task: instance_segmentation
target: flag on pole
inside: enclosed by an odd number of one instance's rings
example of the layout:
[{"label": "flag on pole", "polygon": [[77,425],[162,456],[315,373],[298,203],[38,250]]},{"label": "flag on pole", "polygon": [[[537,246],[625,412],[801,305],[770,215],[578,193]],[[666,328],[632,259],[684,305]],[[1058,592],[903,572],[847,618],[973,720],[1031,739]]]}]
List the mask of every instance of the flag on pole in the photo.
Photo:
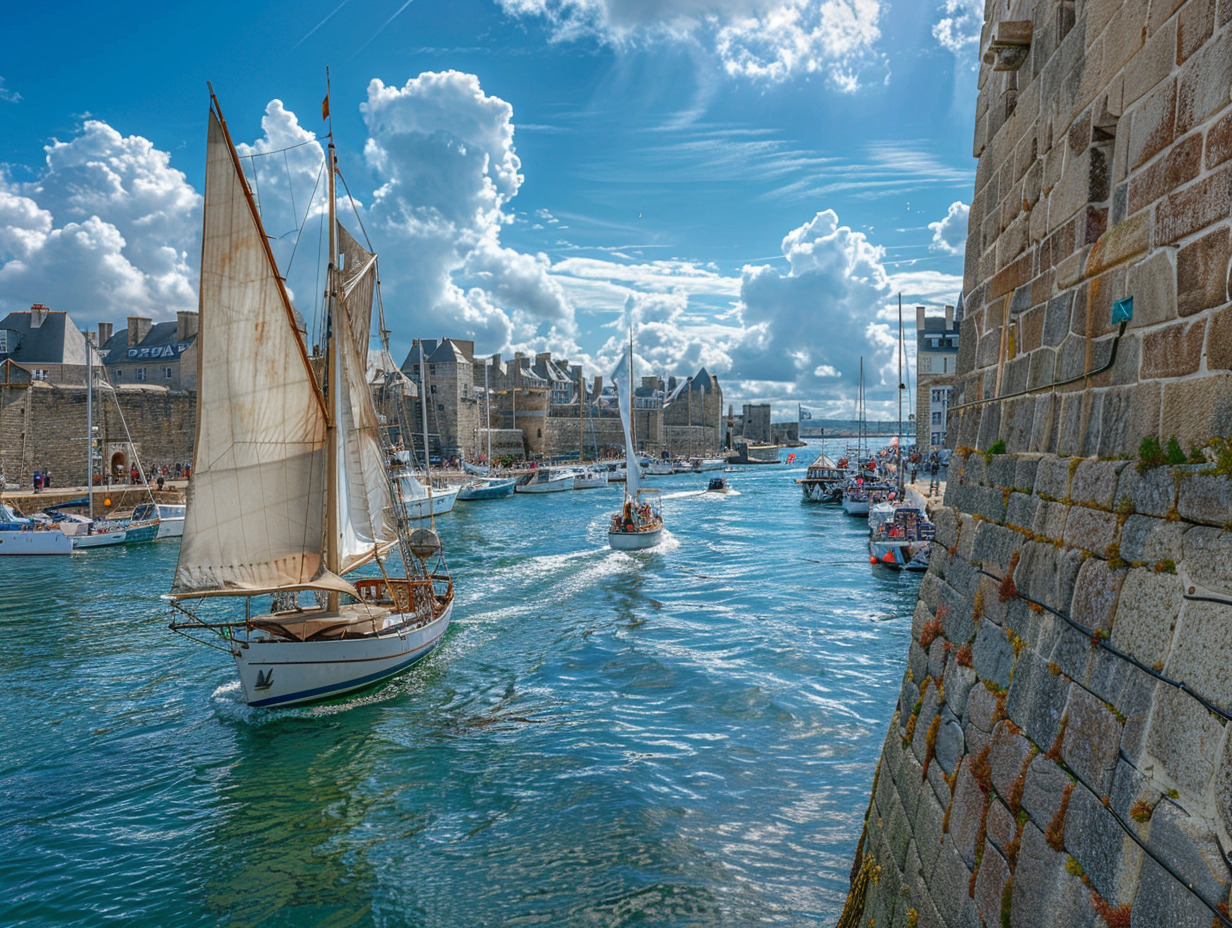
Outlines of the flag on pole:
[{"label": "flag on pole", "polygon": [[329,96],[326,94],[322,104],[322,121],[329,119]]},{"label": "flag on pole", "polygon": [[801,408],[799,416],[800,420],[808,419],[812,419],[811,410]]}]

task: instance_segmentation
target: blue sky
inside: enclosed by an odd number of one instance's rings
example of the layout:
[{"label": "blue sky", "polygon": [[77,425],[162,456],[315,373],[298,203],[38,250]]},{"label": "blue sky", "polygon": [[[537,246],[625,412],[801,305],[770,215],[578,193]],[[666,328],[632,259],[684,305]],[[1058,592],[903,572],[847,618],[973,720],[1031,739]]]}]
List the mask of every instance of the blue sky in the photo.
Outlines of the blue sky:
[{"label": "blue sky", "polygon": [[303,0],[137,8],[117,3],[25,4],[8,11],[0,58],[0,310],[23,309],[35,301],[69,311],[80,326],[196,308],[207,81],[212,82],[241,153],[273,152],[249,162],[264,214],[302,314],[313,319],[315,240],[311,194],[319,176],[325,67],[331,67],[333,126],[343,174],[381,261],[385,306],[399,360],[414,335],[474,337],[478,353],[551,350],[601,374],[610,371],[630,320],[637,326],[639,369],[688,374],[703,364],[720,376],[728,400],[804,404],[820,416],[850,412],[860,356],[867,358],[870,407],[880,413],[893,407],[895,295],[902,291],[910,340],[916,302],[937,310],[957,297],[975,163],[971,155],[979,19],[977,0]]}]

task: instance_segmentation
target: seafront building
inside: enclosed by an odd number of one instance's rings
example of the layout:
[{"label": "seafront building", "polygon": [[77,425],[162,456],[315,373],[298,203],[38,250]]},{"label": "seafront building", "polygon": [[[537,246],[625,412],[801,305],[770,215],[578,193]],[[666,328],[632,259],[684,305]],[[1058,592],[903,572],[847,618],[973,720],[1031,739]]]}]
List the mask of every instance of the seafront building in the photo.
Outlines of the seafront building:
[{"label": "seafront building", "polygon": [[35,381],[56,384],[71,384],[84,385],[87,360],[87,339],[65,311],[54,311],[42,304],[34,304],[30,310],[12,312],[0,320],[0,365],[10,364],[10,371],[6,379]]},{"label": "seafront building", "polygon": [[[534,459],[576,456],[591,458],[614,454],[624,445],[614,391],[600,376],[588,381],[579,365],[544,352],[532,355],[519,352],[507,360],[500,355],[475,358],[473,342],[461,339],[415,339],[401,368],[414,383],[423,384],[420,362],[421,346],[426,367],[428,439],[431,457],[475,459],[486,452],[490,404],[492,456]],[[698,455],[717,452],[722,442],[722,392],[718,379],[703,368],[689,378],[644,376],[635,390],[633,424],[639,450],[650,455]],[[423,407],[416,401],[410,430],[416,437],[421,429]]]},{"label": "seafront building", "polygon": [[164,387],[170,390],[196,390],[196,344],[198,329],[198,313],[181,311],[174,322],[153,323],[149,317],[130,316],[124,329],[114,332],[112,323],[99,323],[97,341],[108,379],[113,385],[144,384]]},{"label": "seafront building", "polygon": [[947,426],[947,416],[955,380],[962,309],[962,300],[960,296],[957,307],[946,304],[943,316],[928,316],[924,306],[916,306],[917,319],[916,330],[917,350],[916,443],[919,448],[933,450],[944,446]]}]

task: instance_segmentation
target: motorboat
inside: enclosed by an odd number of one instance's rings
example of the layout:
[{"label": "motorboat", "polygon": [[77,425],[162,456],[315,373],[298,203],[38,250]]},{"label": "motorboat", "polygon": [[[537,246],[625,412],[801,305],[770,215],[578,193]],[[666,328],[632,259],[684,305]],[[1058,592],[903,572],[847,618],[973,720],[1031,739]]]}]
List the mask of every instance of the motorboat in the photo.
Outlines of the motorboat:
[{"label": "motorboat", "polygon": [[133,508],[133,521],[145,521],[158,520],[157,538],[182,537],[186,508],[184,504],[152,503],[143,503]]},{"label": "motorboat", "polygon": [[710,479],[706,492],[717,493],[728,493],[732,492],[724,476],[717,476]]},{"label": "motorboat", "polygon": [[574,475],[570,472],[556,472],[548,468],[536,468],[519,479],[515,486],[515,493],[544,493],[559,492],[573,489]]},{"label": "motorboat", "polygon": [[586,489],[607,487],[608,481],[608,473],[600,469],[588,468],[575,473],[573,479],[573,489]]},{"label": "motorboat", "polygon": [[[935,526],[925,518],[921,509],[907,506],[896,507],[883,503],[875,506],[879,516],[875,528],[870,521],[869,551],[870,563],[899,570],[924,571],[928,567],[931,545],[935,535]],[[889,514],[884,511],[888,506]]]},{"label": "motorboat", "polygon": [[457,501],[470,501],[491,500],[505,498],[514,495],[517,478],[499,478],[489,477],[473,479],[457,488]]},{"label": "motorboat", "polygon": [[807,468],[805,477],[795,480],[801,487],[805,501],[813,502],[838,502],[841,498],[841,490],[848,477],[847,469],[839,466],[822,452]]},{"label": "motorboat", "polygon": [[0,556],[68,555],[73,549],[71,538],[51,523],[20,516],[5,503],[0,502]]}]

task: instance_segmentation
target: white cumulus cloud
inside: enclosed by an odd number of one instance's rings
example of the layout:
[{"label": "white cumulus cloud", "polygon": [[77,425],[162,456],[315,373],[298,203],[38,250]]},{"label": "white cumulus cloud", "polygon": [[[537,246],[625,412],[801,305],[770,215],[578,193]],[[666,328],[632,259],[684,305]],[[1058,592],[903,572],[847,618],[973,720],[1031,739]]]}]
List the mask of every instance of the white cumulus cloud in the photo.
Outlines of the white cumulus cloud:
[{"label": "white cumulus cloud", "polygon": [[102,121],[86,120],[71,141],[54,141],[45,147],[45,162],[34,181],[18,183],[0,175],[0,308],[22,309],[37,301],[71,313],[79,323],[137,315],[166,319],[179,310],[196,308],[195,275],[191,261],[198,249],[201,199],[181,172],[170,167],[170,157],[140,136],[124,136]]},{"label": "white cumulus cloud", "polygon": [[940,9],[942,16],[934,25],[932,31],[934,38],[945,48],[957,56],[970,59],[975,62],[973,47],[978,46],[983,22],[984,5],[982,0],[944,0]]},{"label": "white cumulus cloud", "polygon": [[871,67],[884,68],[884,58],[875,51],[880,35],[881,0],[616,0],[497,0],[507,14],[517,17],[539,17],[547,22],[558,40],[573,40],[589,36],[621,47],[667,41],[689,41],[709,50],[731,76],[768,81],[779,81],[805,74],[824,74],[839,90],[852,91],[860,86],[862,74]]},{"label": "white cumulus cloud", "polygon": [[398,88],[373,79],[361,108],[369,133],[364,157],[378,181],[368,213],[386,251],[394,250],[403,257],[396,262],[384,261],[384,280],[388,287],[387,310],[422,329],[433,329],[480,341],[482,351],[508,349],[515,332],[534,331],[542,322],[565,334],[574,331],[573,309],[545,257],[519,253],[500,244],[500,231],[512,219],[505,209],[522,184],[521,164],[513,145],[512,106],[483,92],[477,76],[451,71],[421,74]]},{"label": "white cumulus cloud", "polygon": [[928,228],[934,233],[929,249],[952,255],[964,254],[968,228],[969,205],[956,200],[949,207],[946,216],[941,220],[929,223]]},{"label": "white cumulus cloud", "polygon": [[733,374],[745,380],[789,383],[801,391],[831,391],[836,376],[849,386],[856,384],[861,356],[871,385],[881,376],[870,373],[891,363],[896,342],[888,326],[878,321],[877,314],[890,295],[890,283],[883,264],[884,252],[863,234],[841,225],[835,211],[825,210],[784,237],[782,248],[790,269],[784,274],[770,266],[746,267],[743,271],[740,315],[747,332],[734,355]]}]

